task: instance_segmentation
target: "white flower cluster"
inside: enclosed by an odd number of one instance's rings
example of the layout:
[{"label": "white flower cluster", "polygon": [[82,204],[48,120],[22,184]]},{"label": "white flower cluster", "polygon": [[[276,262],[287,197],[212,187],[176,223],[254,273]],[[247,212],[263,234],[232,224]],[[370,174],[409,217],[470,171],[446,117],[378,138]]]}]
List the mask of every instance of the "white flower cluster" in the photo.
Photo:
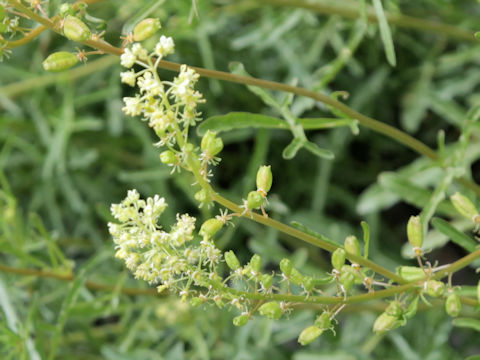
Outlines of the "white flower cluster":
[{"label": "white flower cluster", "polygon": [[112,214],[120,223],[108,223],[109,231],[116,245],[116,257],[124,260],[127,267],[137,278],[152,283],[163,283],[164,287],[182,291],[188,277],[195,273],[198,279],[207,278],[221,259],[221,253],[211,241],[204,241],[199,244],[186,244],[194,240],[195,218],[187,214],[177,215],[177,221],[171,228],[170,232],[164,231],[158,223],[159,218],[167,206],[164,199],[156,195],[145,200],[141,199],[139,193],[135,190],[130,190],[124,200],[118,204],[112,204],[111,209]]},{"label": "white flower cluster", "polygon": [[[126,48],[121,56],[121,66],[131,69],[121,73],[121,81],[132,87],[138,85],[140,93],[132,97],[124,97],[125,106],[121,109],[129,116],[142,116],[155,131],[160,139],[159,146],[167,145],[171,146],[175,144],[175,133],[190,125],[194,125],[198,118],[197,105],[203,101],[202,94],[194,89],[199,76],[194,70],[185,65],[181,66],[180,72],[173,82],[164,81],[160,79],[156,70],[159,62],[162,58],[174,52],[174,43],[172,38],[161,35],[159,40],[153,52],[149,54],[140,43],[133,44],[131,48]],[[137,64],[144,68],[136,72],[132,67]]]}]

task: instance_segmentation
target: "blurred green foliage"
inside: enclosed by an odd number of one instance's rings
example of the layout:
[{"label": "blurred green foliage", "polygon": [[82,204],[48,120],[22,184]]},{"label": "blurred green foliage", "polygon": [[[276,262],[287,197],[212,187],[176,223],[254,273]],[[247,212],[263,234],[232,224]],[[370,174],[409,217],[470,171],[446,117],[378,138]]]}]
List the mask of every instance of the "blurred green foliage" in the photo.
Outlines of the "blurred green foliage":
[{"label": "blurred green foliage", "polygon": [[[137,188],[145,197],[160,193],[170,204],[163,219],[171,224],[177,212],[187,212],[206,219],[213,210],[197,209],[189,176],[169,176],[169,169],[159,163],[153,135],[140,120],[123,117],[121,97],[132,92],[119,83],[120,68],[114,58],[102,57],[72,71],[53,76],[44,73],[40,64],[50,52],[76,47],[48,30],[33,42],[15,49],[10,59],[0,64],[0,263],[11,267],[40,269],[60,274],[76,273],[75,282],[0,272],[0,358],[5,359],[262,359],[461,359],[480,352],[477,331],[453,327],[446,315],[437,308],[427,309],[403,327],[382,337],[370,333],[377,309],[373,303],[347,309],[337,325],[337,338],[328,333],[308,347],[300,349],[295,338],[313,320],[314,312],[308,309],[276,323],[259,317],[243,328],[233,328],[230,314],[209,309],[192,309],[173,296],[124,295],[121,289],[147,287],[133,279],[116,259],[105,223],[110,220],[108,206],[122,198],[128,189]],[[338,89],[350,93],[347,104],[356,110],[405,130],[435,149],[438,130],[444,130],[447,146],[456,140],[468,109],[480,103],[480,45],[436,34],[391,26],[397,66],[388,65],[378,25],[373,22],[359,35],[364,20],[322,15],[307,9],[267,5],[259,1],[142,1],[125,2],[103,1],[89,7],[91,14],[108,22],[106,39],[118,45],[123,25],[157,2],[150,15],[161,18],[164,33],[175,38],[177,50],[171,61],[227,71],[230,61],[241,62],[252,76],[330,93]],[[406,261],[405,225],[409,216],[424,206],[439,178],[438,168],[394,142],[363,127],[357,136],[347,128],[308,131],[309,140],[334,152],[334,161],[321,159],[302,149],[293,160],[285,161],[280,154],[292,139],[286,130],[238,129],[221,134],[226,145],[214,178],[221,192],[238,201],[252,188],[259,164],[271,163],[274,174],[270,215],[284,222],[298,221],[335,240],[352,233],[361,238],[360,220],[367,220],[371,229],[370,258],[391,269]],[[327,254],[244,219],[224,232],[217,245],[222,249],[234,249],[244,261],[255,251],[268,263],[276,263],[289,253],[297,266],[309,274],[329,269]],[[385,10],[477,30],[480,7],[477,1],[391,1],[383,1]],[[247,112],[280,117],[243,86],[203,78],[199,85],[208,103],[201,106],[205,118],[233,112]],[[331,115],[325,106],[310,99],[275,93],[279,102],[291,100],[291,112],[298,118],[323,118]],[[434,229],[426,240],[433,252],[427,257],[447,263],[466,253]],[[479,132],[476,128],[464,159],[472,178],[479,182]],[[469,268],[453,280],[473,285],[478,276]],[[114,286],[108,291],[96,290],[86,285],[87,280]],[[438,214],[450,216],[455,213],[449,203],[441,203]],[[336,4],[356,8],[363,2],[331,1]],[[50,1],[50,10],[56,9],[60,1]],[[352,55],[344,60],[346,46]],[[467,225],[459,221],[458,228],[467,229]],[[174,76],[165,70],[163,77]]]}]

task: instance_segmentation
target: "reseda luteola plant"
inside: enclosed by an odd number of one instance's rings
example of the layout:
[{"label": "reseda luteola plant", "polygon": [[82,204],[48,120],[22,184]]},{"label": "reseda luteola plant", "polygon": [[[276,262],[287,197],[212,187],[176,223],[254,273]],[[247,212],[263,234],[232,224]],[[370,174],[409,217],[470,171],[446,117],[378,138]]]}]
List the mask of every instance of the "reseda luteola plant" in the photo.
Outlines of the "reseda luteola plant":
[{"label": "reseda luteola plant", "polygon": [[[167,290],[178,295],[193,306],[215,305],[220,309],[234,309],[233,325],[241,327],[258,314],[274,320],[287,316],[301,304],[318,304],[322,306],[315,321],[300,333],[298,340],[302,345],[309,344],[327,330],[332,330],[336,316],[351,303],[383,298],[389,298],[384,311],[373,324],[373,331],[381,334],[403,325],[416,314],[420,299],[429,305],[429,297],[444,301],[446,313],[454,317],[460,314],[463,302],[469,305],[479,304],[472,298],[460,297],[451,280],[454,273],[479,257],[479,249],[452,264],[437,266],[424,261],[424,239],[431,214],[427,212],[410,218],[406,230],[408,240],[413,248],[412,257],[417,258],[418,266],[400,266],[395,274],[368,259],[368,226],[363,222],[364,248],[353,234],[345,239],[342,246],[321,236],[298,230],[269,218],[266,210],[269,192],[274,182],[274,173],[269,165],[259,167],[256,178],[256,189],[246,194],[241,204],[236,204],[224,198],[212,187],[213,167],[219,164],[223,142],[216,132],[206,131],[198,147],[188,134],[202,118],[197,106],[206,100],[195,88],[200,74],[186,65],[181,65],[178,76],[171,81],[159,77],[158,68],[163,59],[174,52],[175,47],[173,38],[161,35],[153,49],[146,49],[141,42],[156,35],[161,26],[158,19],[149,18],[141,20],[124,40],[120,62],[125,69],[121,74],[121,82],[138,89],[134,96],[124,98],[123,113],[133,117],[139,117],[151,127],[159,140],[153,145],[159,149],[159,160],[174,172],[190,172],[195,180],[196,195],[199,207],[211,207],[215,202],[223,206],[218,215],[205,221],[199,226],[195,218],[187,214],[177,214],[176,223],[170,226],[163,224],[160,218],[168,205],[159,194],[143,200],[137,190],[130,190],[124,200],[111,206],[111,212],[117,221],[107,224],[115,245],[115,256],[122,260],[135,277],[156,286],[159,292]],[[247,263],[241,264],[233,250],[222,252],[215,244],[215,236],[224,226],[233,225],[234,217],[246,217],[331,251],[332,272],[321,277],[302,273],[288,258],[281,260],[275,272],[265,272],[260,255],[254,254]],[[102,33],[94,34],[80,17],[85,8],[76,4],[62,6],[55,29],[71,40],[80,42],[93,41],[103,45]],[[80,53],[58,52],[52,54],[42,63],[46,71],[63,71],[99,51]],[[480,214],[474,204],[464,195],[456,193],[450,198],[454,207],[476,227],[480,226]],[[13,33],[18,30],[18,18],[5,15],[6,1],[0,8],[3,33]],[[7,2],[37,21],[41,10],[40,2],[33,4],[30,9],[15,1]],[[8,44],[2,36],[2,55],[8,54]],[[456,174],[452,170],[444,183],[448,186]],[[480,114],[477,109],[473,116],[476,121]],[[480,300],[480,282],[476,293]],[[448,282],[440,281],[448,275]]]}]

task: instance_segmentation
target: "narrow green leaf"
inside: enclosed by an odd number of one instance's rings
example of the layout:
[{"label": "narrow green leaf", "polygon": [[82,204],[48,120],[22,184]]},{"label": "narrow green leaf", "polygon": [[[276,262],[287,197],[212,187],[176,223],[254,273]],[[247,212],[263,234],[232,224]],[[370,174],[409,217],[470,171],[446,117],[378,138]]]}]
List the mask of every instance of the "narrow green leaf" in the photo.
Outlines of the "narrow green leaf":
[{"label": "narrow green leaf", "polygon": [[453,242],[462,247],[470,253],[476,250],[477,243],[469,237],[452,226],[451,224],[444,220],[439,218],[432,219],[432,224],[434,228],[443,233],[450,238]]},{"label": "narrow green leaf", "polygon": [[313,230],[301,223],[296,221],[292,221],[290,224],[297,229],[310,235],[317,238],[329,243],[337,247],[343,247],[340,245],[336,242]]},{"label": "narrow green leaf", "polygon": [[[202,122],[197,128],[198,135],[203,136],[207,130],[218,132],[224,132],[233,130],[253,127],[254,128],[259,128],[280,129],[289,130],[290,127],[288,123],[282,119],[265,115],[245,112],[231,112],[231,113],[211,117]],[[349,126],[353,129],[359,126],[355,120],[348,119],[326,118],[305,118],[296,120],[305,130],[310,130],[327,129],[345,126]]]},{"label": "narrow green leaf", "polygon": [[454,326],[472,329],[480,332],[480,320],[471,318],[457,318],[452,321]]},{"label": "narrow green leaf", "polygon": [[394,47],[390,29],[388,24],[384,10],[382,5],[381,0],[372,0],[374,8],[378,21],[380,33],[381,38],[383,43],[386,56],[388,61],[391,66],[396,66],[396,59]]},{"label": "narrow green leaf", "polygon": [[334,153],[329,150],[321,148],[313,142],[307,141],[303,143],[303,147],[307,150],[313,154],[317,156],[325,159],[330,160],[334,159]]},{"label": "narrow green leaf", "polygon": [[297,152],[304,146],[305,142],[300,139],[296,138],[294,138],[288,146],[283,150],[282,155],[284,159],[290,159],[294,158]]},{"label": "narrow green leaf", "polygon": [[207,130],[218,132],[230,131],[236,129],[247,128],[251,127],[258,128],[289,129],[289,125],[284,120],[277,118],[264,115],[245,112],[233,112],[225,115],[215,116],[209,118],[201,123],[197,128],[197,133],[202,136],[206,133]]}]

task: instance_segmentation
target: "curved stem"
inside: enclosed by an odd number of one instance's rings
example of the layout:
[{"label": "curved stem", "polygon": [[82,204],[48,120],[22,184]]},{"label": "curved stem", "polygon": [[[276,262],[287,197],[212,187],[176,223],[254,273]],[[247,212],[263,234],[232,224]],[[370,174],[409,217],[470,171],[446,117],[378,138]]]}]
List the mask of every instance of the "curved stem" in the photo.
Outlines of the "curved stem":
[{"label": "curved stem", "polygon": [[[467,41],[478,42],[474,35],[474,31],[469,31],[450,25],[434,21],[417,18],[399,14],[392,14],[386,13],[389,24],[396,25],[402,27],[439,34]],[[304,8],[318,13],[332,15],[338,15],[345,18],[354,19],[360,18],[361,14],[357,9],[345,6],[322,3],[314,3],[303,0],[261,0],[258,2],[272,5],[294,7]],[[372,12],[367,12],[367,20],[372,23],[378,22],[377,16]]]}]

